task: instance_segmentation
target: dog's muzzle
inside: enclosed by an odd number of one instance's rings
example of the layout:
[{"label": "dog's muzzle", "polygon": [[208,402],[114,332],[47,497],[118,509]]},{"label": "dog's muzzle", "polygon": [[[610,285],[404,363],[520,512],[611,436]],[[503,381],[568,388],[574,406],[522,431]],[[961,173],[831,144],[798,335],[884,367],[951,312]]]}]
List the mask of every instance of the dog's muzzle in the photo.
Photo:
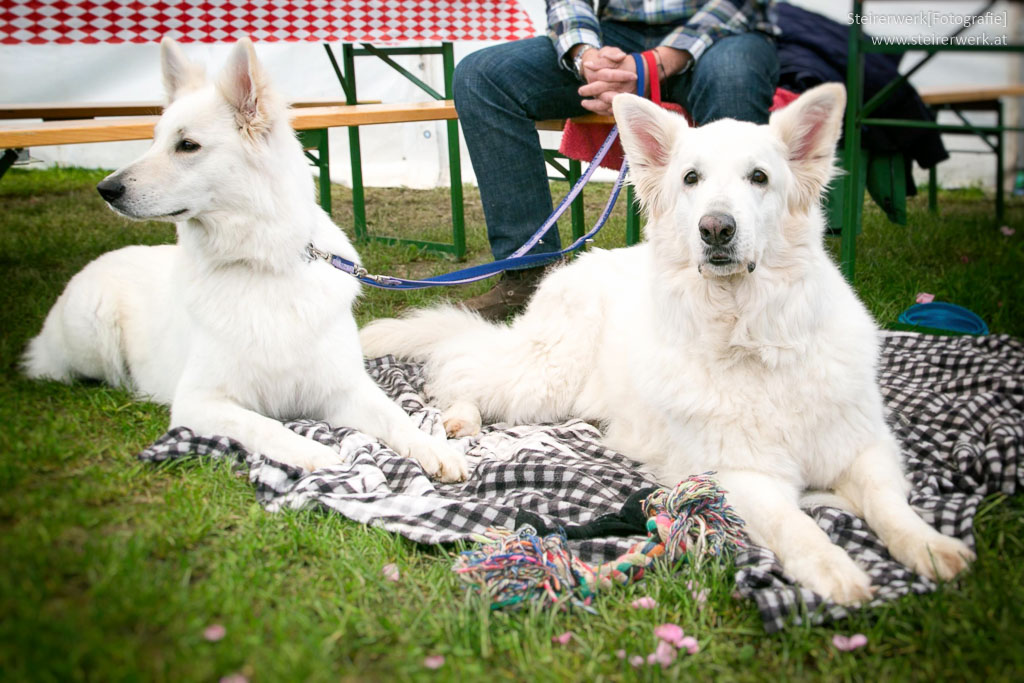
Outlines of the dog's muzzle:
[{"label": "dog's muzzle", "polygon": [[703,216],[699,221],[698,226],[701,239],[705,246],[704,250],[708,262],[715,266],[724,266],[735,262],[735,253],[733,241],[736,231],[736,224],[734,219],[731,215],[724,213],[711,213]]},{"label": "dog's muzzle", "polygon": [[97,190],[103,199],[109,203],[113,204],[125,194],[126,188],[122,182],[114,176],[110,176],[101,181],[97,185]]},{"label": "dog's muzzle", "polygon": [[[705,215],[698,221],[698,228],[701,239],[704,245],[704,263],[698,264],[698,272],[706,276],[713,275],[721,276],[735,273],[740,264],[736,249],[736,221],[730,214],[717,212]],[[751,260],[746,266],[746,271],[751,274],[757,265]],[[704,266],[711,266],[710,273],[704,273]]]}]

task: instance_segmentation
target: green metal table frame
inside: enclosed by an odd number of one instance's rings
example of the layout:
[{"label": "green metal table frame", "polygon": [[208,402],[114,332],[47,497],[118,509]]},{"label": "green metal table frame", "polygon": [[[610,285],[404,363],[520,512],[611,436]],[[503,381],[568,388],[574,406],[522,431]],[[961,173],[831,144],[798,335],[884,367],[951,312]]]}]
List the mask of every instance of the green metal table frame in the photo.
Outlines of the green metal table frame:
[{"label": "green metal table frame", "polygon": [[[361,43],[361,48],[349,42],[342,45],[342,65],[340,66],[330,45],[325,43],[324,47],[343,90],[348,104],[357,104],[355,57],[372,56],[378,58],[436,100],[452,100],[453,96],[454,51],[452,42],[444,42],[437,46],[379,48],[367,43]],[[465,229],[458,120],[447,120],[447,127],[452,223],[452,242],[448,243],[401,238],[370,234],[366,219],[365,196],[362,173],[359,126],[348,127],[352,181],[354,229],[357,240],[371,240],[400,244],[408,244],[449,255],[461,260],[465,255]],[[444,94],[439,93],[392,59],[393,55],[427,55],[442,54],[444,78]],[[318,147],[320,159],[326,158],[326,144]],[[320,162],[321,183],[324,188],[324,165]]]},{"label": "green metal table frame", "polygon": [[[841,234],[841,269],[847,280],[852,282],[855,270],[856,239],[862,219],[864,185],[861,179],[865,172],[865,160],[861,152],[861,130],[864,125],[930,129],[944,132],[961,134],[969,132],[982,137],[993,135],[999,138],[997,155],[1001,157],[1002,135],[1009,131],[1023,131],[1024,127],[1004,125],[1000,112],[996,126],[974,125],[962,118],[962,124],[943,124],[929,121],[871,118],[870,114],[910,77],[940,52],[1024,52],[1024,44],[988,45],[935,45],[923,46],[874,44],[863,36],[862,23],[852,22],[848,32],[847,99],[844,128],[844,146],[840,156],[846,174],[839,181],[843,198]],[[863,74],[865,53],[901,53],[909,51],[927,52],[913,67],[889,83],[867,102],[863,102],[864,94]],[[853,0],[852,11],[854,15],[863,15],[864,0]],[[997,185],[997,213],[1002,211],[1002,183]],[[975,13],[981,15],[990,10],[996,0],[990,0],[986,6]],[[968,27],[966,21],[964,26],[949,37],[956,37]],[[935,203],[934,196],[930,194],[930,200]]]}]

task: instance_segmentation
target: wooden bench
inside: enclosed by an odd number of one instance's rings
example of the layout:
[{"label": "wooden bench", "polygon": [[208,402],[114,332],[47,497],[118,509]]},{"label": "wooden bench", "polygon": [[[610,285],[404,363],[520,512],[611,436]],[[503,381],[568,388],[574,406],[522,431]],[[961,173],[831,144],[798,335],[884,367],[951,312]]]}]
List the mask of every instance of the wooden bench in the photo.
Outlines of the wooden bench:
[{"label": "wooden bench", "polygon": [[[32,103],[0,104],[0,120],[22,119],[66,120],[145,115],[159,115],[162,111],[164,102],[148,100],[142,101],[105,102]],[[290,103],[291,108],[304,108],[320,106],[333,106],[346,105],[346,101],[335,98],[315,98]],[[379,104],[379,101],[366,101],[359,104]]]},{"label": "wooden bench", "polygon": [[[92,117],[78,116],[16,124],[0,124],[0,149],[21,148],[39,146],[148,139],[152,138],[154,125],[159,118],[160,106],[157,110],[144,115],[96,114],[96,107],[91,107]],[[452,101],[432,101],[412,104],[360,104],[354,105],[334,104],[327,106],[307,104],[293,105],[292,124],[297,131],[334,127],[453,119],[457,118]],[[149,111],[154,105],[111,105],[108,111]],[[42,116],[16,116],[4,114],[15,111],[16,106],[8,105],[0,111],[0,118],[45,118]],[[66,108],[70,113],[77,110]]]},{"label": "wooden bench", "polygon": [[924,102],[931,106],[961,104],[989,103],[1005,97],[1024,97],[1024,84],[1010,84],[997,86],[962,86],[919,88],[918,92]]},{"label": "wooden bench", "polygon": [[[108,105],[63,105],[54,107],[35,105],[4,105],[0,110],[0,118],[44,118],[60,114],[70,118],[0,125],[0,150],[5,150],[0,169],[0,177],[18,156],[15,150],[40,146],[151,139],[156,122],[159,118],[160,105],[153,103],[113,103]],[[374,103],[350,105],[340,104],[333,100],[311,101],[292,104],[292,125],[298,132],[304,148],[317,150],[317,155],[307,154],[319,170],[321,206],[330,214],[331,208],[327,132],[329,128],[383,124],[457,119],[454,103],[448,100],[403,104],[388,104]],[[84,118],[89,113],[95,118]]]},{"label": "wooden bench", "polygon": [[[1005,159],[1003,99],[1009,97],[1024,97],[1024,84],[1009,84],[996,86],[972,86],[968,85],[925,88],[918,89],[922,100],[932,109],[953,111],[966,126],[958,130],[944,130],[944,134],[975,136],[980,137],[996,157],[996,170],[995,177],[996,195],[995,200],[997,221],[1002,221],[1005,214]],[[972,130],[964,112],[982,111],[995,113],[996,119],[996,132]],[[937,213],[937,174],[934,165],[929,171],[929,210]]]}]

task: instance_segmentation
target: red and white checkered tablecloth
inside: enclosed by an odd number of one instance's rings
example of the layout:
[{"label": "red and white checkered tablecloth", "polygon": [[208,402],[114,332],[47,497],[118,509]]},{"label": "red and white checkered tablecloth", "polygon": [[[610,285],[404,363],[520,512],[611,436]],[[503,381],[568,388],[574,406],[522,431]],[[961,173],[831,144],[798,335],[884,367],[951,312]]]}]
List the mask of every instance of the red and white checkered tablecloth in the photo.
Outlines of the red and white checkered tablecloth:
[{"label": "red and white checkered tablecloth", "polygon": [[167,35],[181,42],[231,42],[246,35],[257,42],[297,41],[306,42],[366,42],[388,44],[418,41],[513,40],[536,35],[528,14],[513,0],[370,0],[349,2],[333,0],[176,0],[0,0],[0,44],[57,44],[152,43]]}]

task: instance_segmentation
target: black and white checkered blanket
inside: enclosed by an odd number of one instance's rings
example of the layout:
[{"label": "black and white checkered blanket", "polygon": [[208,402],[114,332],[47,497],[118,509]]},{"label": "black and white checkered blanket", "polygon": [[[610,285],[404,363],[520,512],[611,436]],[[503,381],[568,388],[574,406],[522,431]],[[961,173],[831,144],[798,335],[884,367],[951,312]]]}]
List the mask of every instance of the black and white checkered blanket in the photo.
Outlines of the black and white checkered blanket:
[{"label": "black and white checkered blanket", "polygon": [[[270,511],[317,506],[429,545],[466,539],[491,527],[514,528],[520,512],[536,513],[550,528],[587,523],[601,515],[618,512],[626,498],[636,490],[654,485],[634,463],[601,445],[599,430],[583,421],[573,420],[558,425],[489,426],[478,436],[454,442],[464,449],[472,467],[472,478],[460,484],[441,484],[426,477],[418,465],[359,432],[305,420],[287,424],[295,431],[341,449],[345,464],[308,474],[250,453],[229,438],[206,438],[177,427],[138,456],[154,462],[185,457],[229,457],[245,464],[259,499]],[[1024,446],[1024,344],[1008,336],[940,337],[893,332],[884,337],[880,381],[895,431],[903,443],[912,488],[911,503],[921,516],[944,533],[959,537],[973,547],[972,520],[983,497],[995,493],[1014,494],[1024,486],[1024,468],[1019,467]],[[769,632],[807,618],[816,623],[845,616],[848,609],[825,601],[788,579],[770,551],[754,546],[736,556],[738,592],[755,600]],[[875,603],[934,589],[934,584],[895,562],[861,519],[834,507],[813,507],[810,512],[824,530],[866,568],[877,588]],[[425,430],[443,435],[439,411],[424,402],[420,367],[383,357],[366,363],[371,375]],[[599,562],[616,558],[641,536],[570,541],[570,546],[584,561]]]}]

